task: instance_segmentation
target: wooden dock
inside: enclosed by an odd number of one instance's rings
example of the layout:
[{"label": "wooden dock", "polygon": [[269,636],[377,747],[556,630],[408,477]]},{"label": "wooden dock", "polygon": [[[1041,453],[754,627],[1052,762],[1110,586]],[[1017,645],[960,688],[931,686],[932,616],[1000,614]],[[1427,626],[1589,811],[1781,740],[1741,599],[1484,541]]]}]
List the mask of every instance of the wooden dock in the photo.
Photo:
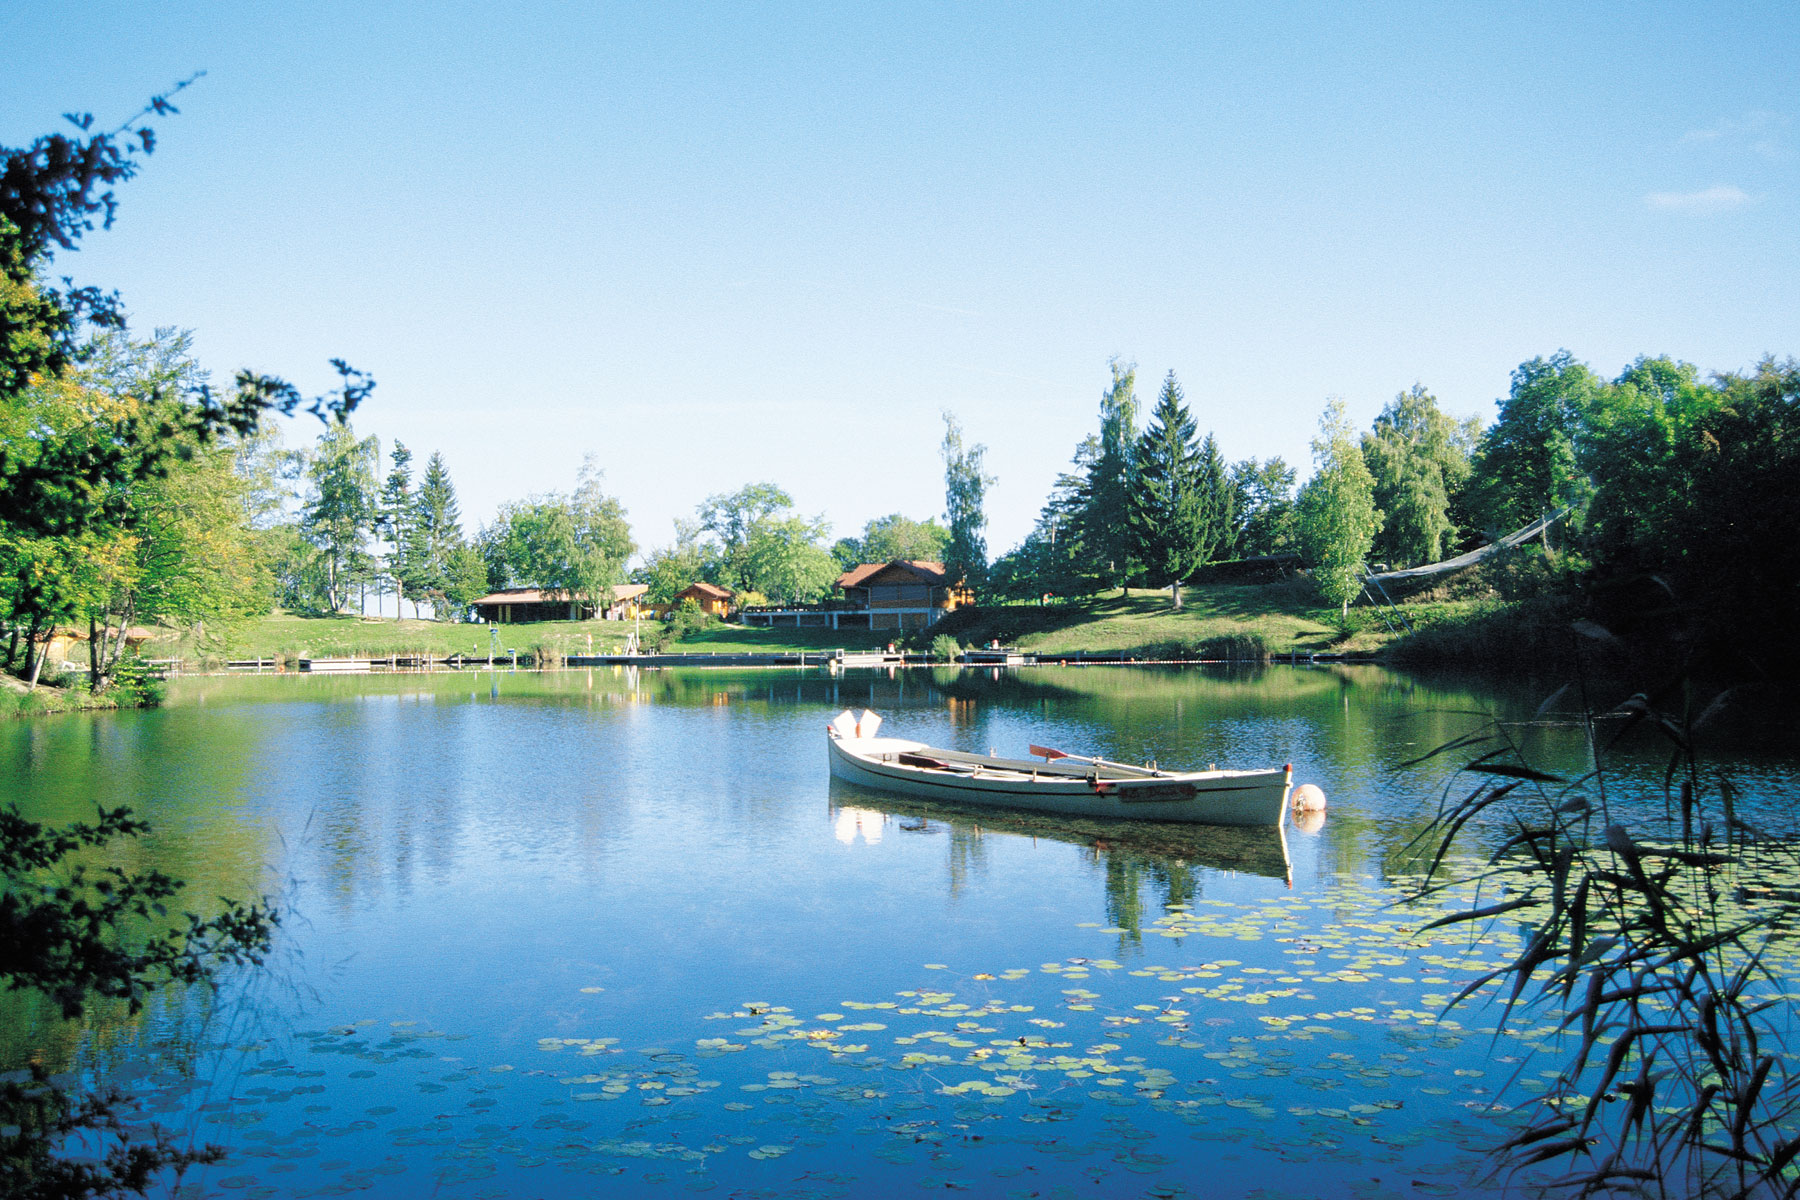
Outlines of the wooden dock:
[{"label": "wooden dock", "polygon": [[367,658],[301,658],[300,669],[305,672],[318,673],[369,673],[373,668],[375,660]]}]

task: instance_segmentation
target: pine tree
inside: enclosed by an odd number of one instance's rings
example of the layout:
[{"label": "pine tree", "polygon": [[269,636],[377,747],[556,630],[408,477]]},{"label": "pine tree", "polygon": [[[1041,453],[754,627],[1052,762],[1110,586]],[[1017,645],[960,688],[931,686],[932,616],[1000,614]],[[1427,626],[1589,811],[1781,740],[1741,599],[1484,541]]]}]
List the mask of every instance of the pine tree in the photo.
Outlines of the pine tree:
[{"label": "pine tree", "polygon": [[1213,435],[1209,432],[1201,445],[1199,455],[1199,486],[1204,519],[1202,536],[1196,548],[1201,565],[1232,555],[1235,539],[1236,497],[1230,474]]},{"label": "pine tree", "polygon": [[1083,551],[1094,572],[1110,586],[1123,586],[1131,579],[1134,538],[1129,516],[1131,499],[1136,487],[1137,399],[1135,393],[1135,364],[1121,363],[1116,357],[1109,364],[1113,380],[1100,401],[1100,433],[1095,455],[1090,459],[1087,482],[1078,518]]},{"label": "pine tree", "polygon": [[412,531],[414,578],[421,594],[445,601],[453,612],[487,590],[486,568],[473,573],[467,566],[471,555],[479,563],[480,556],[470,551],[463,535],[463,516],[443,453],[434,451],[425,464],[425,479],[419,480],[419,488],[412,502]]},{"label": "pine tree", "polygon": [[1180,386],[1172,370],[1164,381],[1150,424],[1138,440],[1136,450],[1137,486],[1131,496],[1130,519],[1136,551],[1151,578],[1168,581],[1174,608],[1181,609],[1180,582],[1205,562],[1207,510],[1202,491],[1201,463],[1195,440],[1196,426],[1184,403]]},{"label": "pine tree", "polygon": [[413,500],[410,462],[413,454],[396,439],[390,453],[391,469],[385,480],[378,509],[377,530],[389,545],[385,566],[396,596],[396,620],[400,619],[402,598],[414,598],[416,615],[418,593],[414,578],[413,552],[416,548],[413,525]]}]

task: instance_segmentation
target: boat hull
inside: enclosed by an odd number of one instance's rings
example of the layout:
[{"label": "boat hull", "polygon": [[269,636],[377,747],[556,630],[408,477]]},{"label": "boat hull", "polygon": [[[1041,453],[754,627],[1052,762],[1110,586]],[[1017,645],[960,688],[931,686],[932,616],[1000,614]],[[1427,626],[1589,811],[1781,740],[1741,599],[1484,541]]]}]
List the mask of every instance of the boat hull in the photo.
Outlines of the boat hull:
[{"label": "boat hull", "polygon": [[831,774],[859,786],[965,805],[987,805],[1076,816],[1252,827],[1280,826],[1285,818],[1291,781],[1289,770],[1171,773],[1145,778],[1104,778],[1097,772],[1086,776],[1045,766],[1038,778],[1022,777],[1012,760],[998,760],[991,771],[965,761],[954,771],[900,763],[903,754],[915,760],[941,754],[921,744],[888,739],[850,739],[827,735]]}]

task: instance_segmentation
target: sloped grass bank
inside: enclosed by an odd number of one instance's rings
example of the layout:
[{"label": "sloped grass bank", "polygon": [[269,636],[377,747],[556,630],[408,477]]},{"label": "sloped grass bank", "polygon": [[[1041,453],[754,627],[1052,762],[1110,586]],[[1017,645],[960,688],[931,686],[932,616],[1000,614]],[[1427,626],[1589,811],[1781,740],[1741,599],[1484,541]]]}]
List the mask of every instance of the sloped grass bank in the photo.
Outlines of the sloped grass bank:
[{"label": "sloped grass bank", "polygon": [[977,608],[952,614],[932,632],[949,634],[965,645],[983,645],[995,640],[1033,654],[1124,654],[1140,658],[1253,658],[1315,652],[1374,653],[1394,635],[1373,611],[1352,610],[1349,631],[1339,629],[1337,611],[1319,608],[1307,590],[1289,583],[1260,586],[1203,586],[1184,589],[1182,610],[1173,610],[1168,593],[1136,590],[1129,594],[1046,606],[1022,605]]}]

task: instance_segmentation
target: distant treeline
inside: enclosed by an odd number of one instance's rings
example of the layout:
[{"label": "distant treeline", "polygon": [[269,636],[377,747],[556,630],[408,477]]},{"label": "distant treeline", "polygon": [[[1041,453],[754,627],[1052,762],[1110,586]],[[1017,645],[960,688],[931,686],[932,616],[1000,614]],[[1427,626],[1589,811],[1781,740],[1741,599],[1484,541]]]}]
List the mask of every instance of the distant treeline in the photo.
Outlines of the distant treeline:
[{"label": "distant treeline", "polygon": [[1766,358],[1751,371],[1703,377],[1694,366],[1665,357],[1640,358],[1609,382],[1565,351],[1520,365],[1492,426],[1451,418],[1422,385],[1399,394],[1358,437],[1337,401],[1326,406],[1313,447],[1313,475],[1295,492],[1296,471],[1280,459],[1226,462],[1211,433],[1200,439],[1178,382],[1170,372],[1146,427],[1139,430],[1134,368],[1116,362],[1100,404],[1099,429],[1076,448],[1071,470],[1059,477],[1031,535],[994,565],[990,586],[1006,597],[1073,596],[1127,584],[1169,587],[1211,562],[1286,552],[1302,554],[1327,598],[1339,605],[1355,597],[1371,562],[1401,567],[1434,562],[1566,508],[1568,519],[1547,541],[1560,555],[1556,573],[1619,622],[1678,615],[1699,636],[1717,642],[1778,635],[1780,624],[1800,608],[1800,413],[1800,363]]},{"label": "distant treeline", "polygon": [[[1440,560],[1556,510],[1569,515],[1548,540],[1558,581],[1605,604],[1619,622],[1653,608],[1684,613],[1713,634],[1792,613],[1800,602],[1798,364],[1767,359],[1750,372],[1702,377],[1695,367],[1666,358],[1641,358],[1610,382],[1563,352],[1520,365],[1492,426],[1448,416],[1422,385],[1401,393],[1358,435],[1335,400],[1322,415],[1307,483],[1283,459],[1227,461],[1214,436],[1201,436],[1178,379],[1169,372],[1146,422],[1140,423],[1135,368],[1114,362],[1097,423],[1055,485],[1030,536],[989,566],[982,545],[982,446],[965,446],[951,417],[944,448],[949,525],[892,513],[833,543],[826,516],[796,514],[790,494],[766,481],[708,497],[667,544],[638,555],[625,509],[589,459],[571,488],[511,501],[471,535],[462,526],[456,489],[442,455],[433,452],[416,478],[409,448],[358,436],[347,421],[332,421],[311,446],[291,450],[265,429],[192,440],[155,469],[131,475],[74,531],[23,530],[0,515],[0,601],[9,667],[27,675],[46,632],[59,625],[90,626],[102,670],[118,661],[133,623],[215,626],[276,608],[325,613],[391,605],[453,618],[487,590],[530,585],[597,602],[631,579],[662,601],[699,579],[731,587],[743,603],[818,601],[848,566],[896,558],[944,561],[990,599],[1073,598],[1123,586],[1176,587],[1210,563],[1296,552],[1334,606],[1354,600],[1370,565],[1408,566]],[[14,392],[0,446],[14,463],[100,422],[180,408],[206,382],[186,335],[162,329],[146,340],[101,329],[66,370]]]}]

